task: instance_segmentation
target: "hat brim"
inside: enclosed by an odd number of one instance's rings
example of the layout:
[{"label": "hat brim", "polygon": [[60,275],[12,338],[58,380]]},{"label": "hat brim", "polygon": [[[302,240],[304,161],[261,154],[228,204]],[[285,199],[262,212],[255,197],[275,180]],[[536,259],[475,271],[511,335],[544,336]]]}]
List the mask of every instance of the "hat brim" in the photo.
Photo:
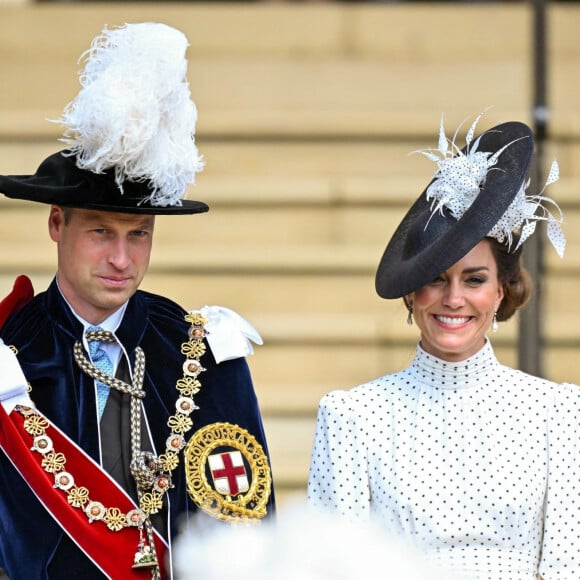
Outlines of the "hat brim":
[{"label": "hat brim", "polygon": [[481,135],[478,150],[484,152],[496,152],[506,145],[510,144],[501,154],[496,164],[488,173],[484,184],[476,198],[460,219],[456,220],[447,213],[433,215],[431,204],[426,197],[427,187],[406,214],[386,247],[376,272],[375,287],[379,297],[390,299],[403,297],[427,284],[463,257],[485,237],[505,213],[524,182],[533,153],[533,138],[531,129],[521,122],[509,122],[494,127]]},{"label": "hat brim", "polygon": [[16,175],[0,176],[0,191],[9,198],[25,200],[74,208],[80,208],[104,211],[141,214],[190,214],[207,212],[209,207],[202,201],[182,200],[180,205],[166,206],[155,206],[144,200],[150,195],[151,191],[147,182],[136,182],[124,181],[122,193],[115,180],[113,169],[99,174],[77,167],[76,158],[64,150],[50,156],[42,162],[34,175]]}]

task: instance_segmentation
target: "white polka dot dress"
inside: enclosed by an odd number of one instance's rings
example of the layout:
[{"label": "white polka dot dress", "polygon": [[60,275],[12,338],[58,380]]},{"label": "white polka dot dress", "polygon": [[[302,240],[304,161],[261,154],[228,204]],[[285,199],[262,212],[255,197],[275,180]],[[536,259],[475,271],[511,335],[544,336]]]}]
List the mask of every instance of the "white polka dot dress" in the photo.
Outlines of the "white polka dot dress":
[{"label": "white polka dot dress", "polygon": [[308,486],[309,504],[330,509],[352,519],[375,517],[388,531],[405,537],[433,562],[458,573],[460,578],[484,580],[535,580],[538,573],[545,579],[580,580],[580,386],[560,385],[500,365],[489,342],[475,356],[458,363],[449,363],[429,355],[419,347],[410,367],[347,391],[333,391],[320,401]]}]

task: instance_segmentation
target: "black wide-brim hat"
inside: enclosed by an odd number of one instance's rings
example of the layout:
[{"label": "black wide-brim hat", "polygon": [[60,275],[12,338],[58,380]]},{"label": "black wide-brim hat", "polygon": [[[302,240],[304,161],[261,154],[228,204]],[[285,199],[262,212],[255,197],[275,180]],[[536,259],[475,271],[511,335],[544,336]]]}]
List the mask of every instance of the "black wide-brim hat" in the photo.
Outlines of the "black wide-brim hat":
[{"label": "black wide-brim hat", "polygon": [[533,138],[531,129],[521,122],[507,122],[491,128],[480,136],[478,151],[494,153],[509,144],[499,157],[496,164],[489,170],[479,193],[471,205],[459,219],[453,218],[445,207],[442,212],[433,212],[432,202],[426,199],[427,186],[402,220],[387,246],[381,259],[376,273],[375,286],[378,295],[389,300],[405,296],[429,283],[463,257],[489,233],[506,211],[522,186],[529,168],[533,152]]},{"label": "black wide-brim hat", "polygon": [[76,157],[65,150],[51,155],[43,161],[34,175],[14,175],[0,176],[0,192],[10,198],[27,200],[66,207],[98,210],[103,211],[142,214],[159,214],[163,215],[204,213],[208,211],[208,206],[204,202],[189,200],[181,200],[181,205],[163,206],[152,205],[146,200],[152,193],[147,181],[140,182],[124,180],[122,192],[115,180],[114,168],[101,173],[97,173],[77,167]]}]

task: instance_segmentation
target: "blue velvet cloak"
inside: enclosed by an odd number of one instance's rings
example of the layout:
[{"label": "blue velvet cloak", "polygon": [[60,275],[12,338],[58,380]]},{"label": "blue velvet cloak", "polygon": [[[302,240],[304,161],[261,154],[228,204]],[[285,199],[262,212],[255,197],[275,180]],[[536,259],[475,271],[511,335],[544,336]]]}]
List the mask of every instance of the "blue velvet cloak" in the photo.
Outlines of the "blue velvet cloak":
[{"label": "blue velvet cloak", "polygon": [[[47,291],[39,294],[7,321],[0,333],[5,343],[18,348],[18,359],[32,388],[31,397],[39,410],[98,462],[99,458],[99,441],[93,380],[80,370],[72,355],[73,345],[82,335],[82,326],[69,309],[53,280]],[[0,564],[13,580],[100,578],[104,577],[60,528],[39,502],[4,454],[0,453]],[[185,311],[178,305],[163,297],[139,290],[129,302],[122,323],[116,333],[132,360],[135,347],[141,346],[146,356],[145,392],[144,407],[156,449],[163,451],[169,432],[166,419],[175,412],[176,381],[183,376],[180,346],[187,338],[189,324],[184,319]],[[209,348],[201,361],[207,371],[199,375],[203,388],[194,398],[200,409],[193,412],[194,430],[215,422],[230,422],[248,430],[267,451],[265,435],[247,362],[242,358],[216,364]],[[169,491],[171,534],[175,539],[182,521],[198,510],[187,494],[184,469],[182,461],[172,476],[174,488]],[[268,508],[269,515],[274,512],[274,495],[272,491]]]}]

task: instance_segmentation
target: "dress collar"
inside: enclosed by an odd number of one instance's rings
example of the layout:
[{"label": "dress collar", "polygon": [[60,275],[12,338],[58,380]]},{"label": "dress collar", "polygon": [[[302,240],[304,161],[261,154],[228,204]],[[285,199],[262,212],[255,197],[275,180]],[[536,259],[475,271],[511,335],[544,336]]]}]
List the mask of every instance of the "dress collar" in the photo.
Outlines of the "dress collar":
[{"label": "dress collar", "polygon": [[448,362],[433,356],[429,354],[418,345],[415,357],[409,369],[418,381],[431,387],[445,389],[461,389],[470,388],[482,384],[493,368],[499,366],[499,362],[495,356],[491,343],[486,339],[484,346],[474,355],[462,361],[456,362]]}]

